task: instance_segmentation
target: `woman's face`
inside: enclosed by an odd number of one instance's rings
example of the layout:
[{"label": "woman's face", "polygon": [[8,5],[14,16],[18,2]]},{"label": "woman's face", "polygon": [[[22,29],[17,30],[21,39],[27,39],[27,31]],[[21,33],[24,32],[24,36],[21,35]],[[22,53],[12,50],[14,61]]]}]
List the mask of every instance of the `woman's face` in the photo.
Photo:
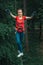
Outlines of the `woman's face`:
[{"label": "woman's face", "polygon": [[18,16],[22,16],[23,14],[22,10],[18,10]]}]

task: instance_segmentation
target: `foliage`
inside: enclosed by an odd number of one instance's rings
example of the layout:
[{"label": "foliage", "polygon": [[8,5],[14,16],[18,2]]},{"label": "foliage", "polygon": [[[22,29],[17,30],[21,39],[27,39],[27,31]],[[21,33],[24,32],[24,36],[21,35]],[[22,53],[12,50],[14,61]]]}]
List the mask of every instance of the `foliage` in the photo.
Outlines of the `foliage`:
[{"label": "foliage", "polygon": [[[16,57],[17,55],[17,47],[15,39],[15,30],[13,28],[15,25],[15,20],[11,18],[11,16],[5,13],[5,9],[7,8],[10,9],[13,14],[17,15],[16,12],[18,11],[15,11],[19,8],[22,8],[24,11],[24,9],[23,5],[24,7],[23,0],[0,0],[0,65],[7,65],[5,64],[10,65],[20,65],[20,59]],[[24,50],[23,48],[24,53],[23,60],[24,65],[41,65],[42,64],[43,65],[43,54],[41,50],[40,52],[41,48],[40,45],[43,45],[39,43],[41,43],[41,38],[39,37],[41,37],[40,33],[40,29],[42,34],[43,28],[42,30],[43,24],[43,0],[26,0],[26,4],[27,16],[30,16],[33,11],[36,10],[37,14],[35,16],[32,20],[27,20],[28,30],[28,35],[29,39],[28,37],[29,41],[29,50],[28,54],[25,50],[25,43],[24,45],[25,41],[23,44],[23,46]],[[41,30],[40,28],[41,26]]]}]

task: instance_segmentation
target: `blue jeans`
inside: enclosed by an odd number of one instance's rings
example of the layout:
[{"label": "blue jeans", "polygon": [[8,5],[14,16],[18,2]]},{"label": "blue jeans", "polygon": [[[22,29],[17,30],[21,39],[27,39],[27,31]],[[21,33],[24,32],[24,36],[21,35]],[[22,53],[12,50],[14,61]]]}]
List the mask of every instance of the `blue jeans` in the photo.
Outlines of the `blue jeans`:
[{"label": "blue jeans", "polygon": [[16,32],[16,41],[18,46],[18,50],[21,52],[23,52],[22,43],[23,38],[24,34],[24,32]]}]

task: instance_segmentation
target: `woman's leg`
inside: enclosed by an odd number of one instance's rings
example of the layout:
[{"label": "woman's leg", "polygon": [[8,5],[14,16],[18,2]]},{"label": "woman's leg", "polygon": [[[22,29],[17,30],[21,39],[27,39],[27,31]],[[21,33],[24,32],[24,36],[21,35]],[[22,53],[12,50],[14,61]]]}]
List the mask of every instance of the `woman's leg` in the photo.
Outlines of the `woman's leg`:
[{"label": "woman's leg", "polygon": [[24,32],[21,32],[20,39],[22,43],[24,36]]},{"label": "woman's leg", "polygon": [[21,34],[18,32],[16,32],[16,41],[18,45],[18,49],[21,53],[22,51],[22,43],[20,38]]}]

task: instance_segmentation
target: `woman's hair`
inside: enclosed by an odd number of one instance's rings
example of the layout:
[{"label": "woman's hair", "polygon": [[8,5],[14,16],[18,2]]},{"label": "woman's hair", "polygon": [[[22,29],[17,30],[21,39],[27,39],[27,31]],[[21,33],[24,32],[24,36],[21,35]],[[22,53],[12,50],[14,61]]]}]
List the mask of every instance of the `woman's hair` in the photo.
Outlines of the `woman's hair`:
[{"label": "woman's hair", "polygon": [[19,10],[23,10],[19,8],[18,10],[17,8],[17,12]]}]

